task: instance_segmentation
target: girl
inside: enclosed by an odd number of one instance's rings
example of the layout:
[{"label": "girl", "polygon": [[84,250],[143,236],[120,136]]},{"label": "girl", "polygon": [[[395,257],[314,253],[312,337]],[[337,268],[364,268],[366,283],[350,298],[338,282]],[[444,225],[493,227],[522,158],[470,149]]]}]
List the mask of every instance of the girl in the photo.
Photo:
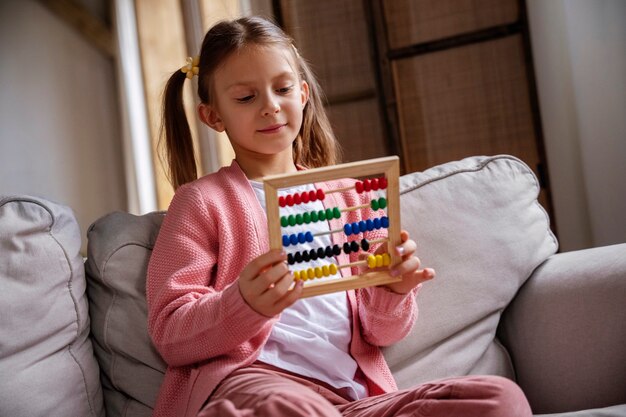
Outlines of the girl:
[{"label": "girl", "polygon": [[[169,165],[176,192],[162,226],[149,264],[147,286],[150,335],[168,367],[154,411],[154,416],[406,416],[411,415],[530,416],[530,409],[520,389],[511,381],[496,377],[465,377],[428,384],[399,392],[379,348],[402,339],[411,329],[417,314],[415,297],[421,283],[434,277],[433,269],[420,269],[415,244],[403,230],[401,246],[394,248],[403,260],[391,272],[403,276],[403,281],[385,286],[331,294],[300,300],[302,281],[295,285],[286,265],[287,254],[269,250],[261,177],[338,162],[337,145],[323,108],[320,89],[305,61],[299,55],[291,39],[271,22],[253,16],[217,24],[206,34],[198,62],[194,60],[171,76],[164,95],[164,123]],[[182,83],[193,75],[198,74],[199,119],[209,127],[227,134],[237,156],[230,166],[197,180],[191,136],[182,105]],[[334,193],[329,206],[351,206],[362,203],[351,193]],[[327,189],[345,186],[346,180],[303,187]],[[325,243],[342,245],[347,237],[334,233]],[[350,211],[348,221],[359,221],[359,211]],[[329,222],[317,222],[319,230],[329,230]],[[311,264],[330,262],[310,259]]]}]

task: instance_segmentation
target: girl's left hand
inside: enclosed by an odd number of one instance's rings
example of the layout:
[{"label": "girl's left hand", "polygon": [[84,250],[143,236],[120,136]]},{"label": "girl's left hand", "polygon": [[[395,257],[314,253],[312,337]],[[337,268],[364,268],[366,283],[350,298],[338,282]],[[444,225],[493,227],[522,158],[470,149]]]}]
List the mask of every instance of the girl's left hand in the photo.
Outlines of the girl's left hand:
[{"label": "girl's left hand", "polygon": [[402,256],[402,262],[394,266],[390,272],[394,276],[402,275],[403,280],[398,282],[388,284],[384,286],[394,292],[401,294],[406,294],[423,282],[433,279],[435,276],[435,270],[431,268],[420,269],[421,262],[415,254],[417,247],[415,241],[411,240],[407,231],[401,230],[401,238],[402,244],[395,248],[397,255]]}]

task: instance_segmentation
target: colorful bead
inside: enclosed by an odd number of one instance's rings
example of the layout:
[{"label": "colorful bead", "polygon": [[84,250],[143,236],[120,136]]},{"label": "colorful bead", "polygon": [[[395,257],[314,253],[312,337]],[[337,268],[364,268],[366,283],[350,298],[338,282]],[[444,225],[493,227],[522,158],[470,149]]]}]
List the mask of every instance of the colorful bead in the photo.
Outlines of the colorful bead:
[{"label": "colorful bead", "polygon": [[293,197],[294,206],[295,205],[301,204],[301,196],[300,194],[296,194]]},{"label": "colorful bead", "polygon": [[371,191],[371,181],[368,179],[367,179],[363,181],[363,186],[364,190],[368,192]]},{"label": "colorful bead", "polygon": [[318,211],[318,217],[320,221],[322,221],[326,220],[326,217],[325,210],[322,210]]},{"label": "colorful bead", "polygon": [[338,271],[338,269],[336,265],[334,264],[330,264],[329,269],[330,275],[335,275]]},{"label": "colorful bead", "polygon": [[278,200],[279,206],[281,207],[285,207],[286,203],[285,198],[284,196],[280,196]]},{"label": "colorful bead", "polygon": [[281,216],[280,221],[281,227],[287,227],[288,225],[288,218],[285,216]]},{"label": "colorful bead", "polygon": [[328,265],[323,265],[322,268],[322,272],[324,276],[329,276],[330,274],[330,269]]},{"label": "colorful bead", "polygon": [[341,212],[339,208],[338,207],[334,207],[336,208],[333,208],[333,214],[335,219],[340,219],[341,217]]},{"label": "colorful bead", "polygon": [[327,208],[325,211],[326,217],[326,219],[330,220],[333,219],[334,216],[333,211],[331,208]]},{"label": "colorful bead", "polygon": [[305,212],[302,217],[305,224],[309,224],[311,221],[311,215],[309,212]]},{"label": "colorful bead", "polygon": [[374,230],[374,224],[372,220],[371,219],[367,219],[366,221],[366,225],[367,231],[371,231]]},{"label": "colorful bead", "polygon": [[339,245],[335,244],[333,247],[333,253],[336,257],[337,256],[341,254],[341,247],[340,249]]},{"label": "colorful bead", "polygon": [[294,255],[290,253],[289,255],[288,253],[288,263],[289,265],[293,265],[295,262]]},{"label": "colorful bead", "polygon": [[379,188],[379,180],[376,178],[375,178],[371,180],[371,189],[375,191],[377,191]]},{"label": "colorful bead", "polygon": [[[321,259],[325,257],[326,251],[324,248],[321,247],[317,249],[317,257]],[[327,249],[329,248],[328,246]]]},{"label": "colorful bead", "polygon": [[319,220],[318,213],[315,211],[310,212],[311,222],[317,222]]},{"label": "colorful bead", "polygon": [[387,207],[387,200],[384,198],[382,197],[378,199],[378,204],[381,209],[383,209]]},{"label": "colorful bead", "polygon": [[351,251],[353,252],[357,252],[359,250],[359,246],[358,242],[354,241],[353,240],[350,244]]},{"label": "colorful bead", "polygon": [[389,254],[387,253],[385,253],[382,255],[383,259],[383,266],[389,266],[391,262],[391,259]]},{"label": "colorful bead", "polygon": [[358,223],[358,228],[359,232],[363,232],[367,231],[367,229],[366,222],[362,220]]},{"label": "colorful bead", "polygon": [[345,242],[343,245],[343,250],[345,254],[350,254],[351,252],[351,248],[349,242]]},{"label": "colorful bead", "polygon": [[367,264],[369,268],[375,268],[376,266],[376,257],[373,255],[369,255],[367,258]]},{"label": "colorful bead", "polygon": [[313,261],[318,259],[317,252],[317,250],[315,249],[311,249],[309,252],[309,256],[312,261],[313,259]]},{"label": "colorful bead", "polygon": [[372,209],[373,210],[377,211],[379,207],[378,200],[374,199],[372,201],[371,199],[370,205]]},{"label": "colorful bead", "polygon": [[367,239],[363,239],[362,238],[361,245],[362,250],[367,251],[369,250],[370,246],[370,245]]},{"label": "colorful bead", "polygon": [[289,240],[292,245],[297,245],[299,241],[298,236],[294,234],[292,234],[291,236],[290,234]]},{"label": "colorful bead", "polygon": [[322,189],[318,189],[316,195],[316,196],[318,200],[324,200],[325,196],[324,191]]},{"label": "colorful bead", "polygon": [[315,270],[314,272],[313,268],[309,268],[307,271],[307,275],[308,279],[313,279],[315,276]]},{"label": "colorful bead", "polygon": [[363,187],[363,183],[361,181],[357,181],[355,184],[355,188],[358,194],[362,193],[364,189]]},{"label": "colorful bead", "polygon": [[389,226],[389,220],[387,216],[385,216],[381,218],[381,226],[384,228],[388,228]]},{"label": "colorful bead", "polygon": [[388,181],[387,178],[383,177],[382,176],[379,180],[379,188],[384,190],[385,189],[386,189],[388,185]]},{"label": "colorful bead", "polygon": [[333,255],[333,250],[331,246],[327,246],[324,253],[325,255],[325,257],[332,257]]},{"label": "colorful bead", "polygon": [[352,225],[350,223],[346,223],[345,225],[344,223],[344,233],[348,236],[350,236],[352,233]]},{"label": "colorful bead", "polygon": [[317,200],[317,195],[315,191],[314,190],[310,190],[312,191],[309,191],[309,201],[313,202]]},{"label": "colorful bead", "polygon": [[315,267],[315,277],[317,278],[321,278],[323,276],[322,269],[321,267]]},{"label": "colorful bead", "polygon": [[296,223],[299,225],[303,224],[303,218],[302,214],[298,213],[295,218]]},{"label": "colorful bead", "polygon": [[290,239],[288,235],[282,235],[282,240],[283,246],[289,246],[290,244]]},{"label": "colorful bead", "polygon": [[293,206],[294,202],[293,200],[293,196],[291,195],[287,195],[285,199],[286,205],[291,206]]}]

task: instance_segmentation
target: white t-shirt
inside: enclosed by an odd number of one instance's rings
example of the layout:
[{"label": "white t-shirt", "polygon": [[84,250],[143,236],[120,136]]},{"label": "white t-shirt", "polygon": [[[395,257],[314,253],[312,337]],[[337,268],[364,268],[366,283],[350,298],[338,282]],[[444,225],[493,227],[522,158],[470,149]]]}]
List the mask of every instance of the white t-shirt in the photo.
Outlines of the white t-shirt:
[{"label": "white t-shirt", "polygon": [[[261,352],[258,360],[295,373],[320,380],[340,389],[346,389],[352,398],[359,399],[367,396],[367,387],[354,377],[359,366],[349,353],[351,338],[351,313],[346,292],[338,292],[299,300],[281,313],[280,319],[274,326],[267,342]],[[289,234],[310,231],[314,234],[330,230],[328,220],[283,228],[283,234]],[[285,252],[292,253],[322,247],[332,246],[331,234],[315,237],[313,242],[286,247]],[[321,201],[317,201],[280,209],[281,216],[323,210]],[[307,269],[330,264],[334,257],[293,264],[290,268]],[[315,190],[312,183],[278,191],[278,196]],[[262,182],[250,181],[260,203],[265,209],[265,196]]]}]

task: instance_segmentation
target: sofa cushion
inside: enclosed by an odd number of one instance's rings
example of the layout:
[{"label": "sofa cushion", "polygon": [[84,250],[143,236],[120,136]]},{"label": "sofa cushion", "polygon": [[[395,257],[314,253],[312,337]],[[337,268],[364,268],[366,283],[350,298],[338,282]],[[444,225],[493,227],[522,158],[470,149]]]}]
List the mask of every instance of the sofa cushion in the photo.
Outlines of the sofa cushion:
[{"label": "sofa cushion", "polygon": [[104,412],[98,367],[89,337],[89,321],[83,260],[80,254],[81,240],[79,226],[70,208],[35,197],[0,196],[0,381],[0,415],[13,417],[60,416],[85,416],[104,417]]},{"label": "sofa cushion", "polygon": [[164,213],[151,213],[141,216],[135,216],[127,213],[115,212],[101,218],[92,224],[88,231],[88,259],[85,266],[88,282],[88,292],[90,300],[90,311],[95,352],[101,367],[103,388],[108,417],[127,416],[138,417],[150,417],[166,366],[152,345],[147,330],[147,308],[145,294],[146,269]]},{"label": "sofa cushion", "polygon": [[522,161],[510,156],[473,157],[403,176],[400,180],[401,222],[418,244],[418,254],[424,266],[435,267],[437,274],[435,280],[424,284],[418,296],[419,318],[411,333],[405,340],[383,351],[400,387],[409,387],[429,380],[452,376],[483,373],[501,375],[514,379],[514,372],[508,354],[496,338],[496,331],[502,311],[536,267],[557,250],[557,242],[549,227],[549,218],[537,200],[539,185],[533,173]]}]

